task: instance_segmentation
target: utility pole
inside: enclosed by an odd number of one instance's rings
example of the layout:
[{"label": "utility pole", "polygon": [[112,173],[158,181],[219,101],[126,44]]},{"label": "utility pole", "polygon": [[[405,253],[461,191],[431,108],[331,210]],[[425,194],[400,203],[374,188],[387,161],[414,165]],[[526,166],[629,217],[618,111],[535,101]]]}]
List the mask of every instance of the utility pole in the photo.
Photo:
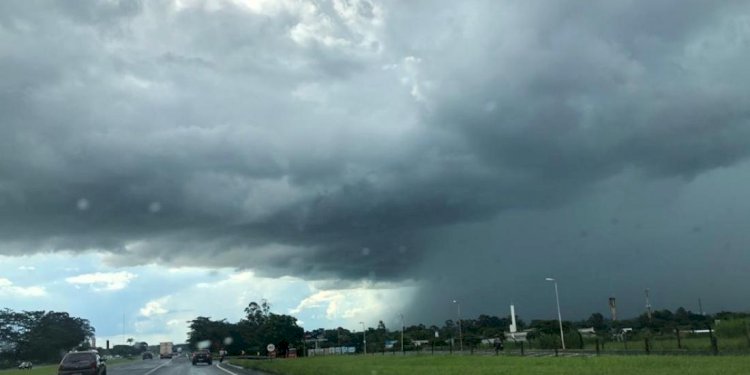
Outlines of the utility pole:
[{"label": "utility pole", "polygon": [[645,297],[646,303],[647,315],[649,323],[653,322],[652,321],[652,307],[650,303],[649,296],[649,290],[647,287],[645,290]]},{"label": "utility pole", "polygon": [[459,333],[460,351],[463,355],[463,345],[462,332],[461,313],[460,304],[457,300],[453,300],[453,303],[457,304],[458,323]]},{"label": "utility pole", "polygon": [[402,355],[406,354],[405,353],[404,344],[404,328],[405,330],[404,318],[403,314],[400,314],[402,326],[401,333],[401,347]]},{"label": "utility pole", "polygon": [[561,316],[558,287],[556,279],[548,277],[544,280],[552,282],[554,283],[557,309],[559,326],[561,338],[561,344],[562,350],[566,350],[562,321]]},{"label": "utility pole", "polygon": [[363,332],[363,351],[366,356],[367,353],[367,347],[366,336],[366,332],[364,322],[360,322],[361,326],[362,324]]}]

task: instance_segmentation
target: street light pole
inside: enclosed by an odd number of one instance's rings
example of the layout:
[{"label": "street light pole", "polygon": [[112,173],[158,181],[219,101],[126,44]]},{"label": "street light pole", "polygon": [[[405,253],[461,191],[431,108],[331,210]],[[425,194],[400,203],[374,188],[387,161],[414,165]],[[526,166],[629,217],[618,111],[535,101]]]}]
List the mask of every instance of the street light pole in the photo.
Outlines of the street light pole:
[{"label": "street light pole", "polygon": [[559,298],[558,287],[556,280],[553,278],[549,278],[549,277],[544,280],[549,281],[550,281],[554,283],[556,298],[558,317],[560,331],[561,337],[561,341],[562,349],[565,350],[565,345],[563,329],[561,317]]},{"label": "street light pole", "polygon": [[365,355],[367,354],[366,337],[365,325],[364,322],[360,322],[363,328],[363,351]]},{"label": "street light pole", "polygon": [[406,354],[405,353],[404,346],[404,329],[405,325],[404,322],[404,318],[403,314],[400,314],[402,326],[401,333],[401,347],[402,355]]},{"label": "street light pole", "polygon": [[459,335],[460,348],[460,352],[463,353],[463,345],[462,334],[461,313],[460,304],[457,300],[453,300],[453,303],[457,304],[458,321]]}]

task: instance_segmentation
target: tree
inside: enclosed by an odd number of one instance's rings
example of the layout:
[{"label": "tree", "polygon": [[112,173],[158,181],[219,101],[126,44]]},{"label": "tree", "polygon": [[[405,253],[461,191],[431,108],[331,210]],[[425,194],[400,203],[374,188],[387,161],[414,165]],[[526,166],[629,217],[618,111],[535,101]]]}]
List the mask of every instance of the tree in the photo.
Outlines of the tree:
[{"label": "tree", "polygon": [[262,300],[261,304],[254,302],[250,302],[248,306],[244,310],[246,314],[246,320],[251,324],[258,326],[262,325],[266,320],[270,313],[270,306],[266,300]]},{"label": "tree", "polygon": [[597,312],[590,315],[590,316],[585,323],[590,326],[593,327],[596,332],[603,332],[607,330],[607,325],[604,316],[600,313]]},{"label": "tree", "polygon": [[25,311],[20,313],[5,309],[0,312],[0,341],[14,349],[8,353],[2,353],[5,360],[11,359],[15,360],[19,358],[41,362],[57,362],[60,358],[60,354],[72,349],[88,347],[88,341],[95,333],[88,320],[70,316],[65,312]]}]

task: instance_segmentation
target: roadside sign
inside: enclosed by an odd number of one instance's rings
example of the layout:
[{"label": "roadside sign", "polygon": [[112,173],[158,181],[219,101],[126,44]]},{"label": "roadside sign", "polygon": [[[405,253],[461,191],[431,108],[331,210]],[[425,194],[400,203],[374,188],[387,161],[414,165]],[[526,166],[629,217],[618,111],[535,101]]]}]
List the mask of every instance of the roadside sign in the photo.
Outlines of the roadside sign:
[{"label": "roadside sign", "polygon": [[267,351],[270,352],[274,352],[275,350],[275,345],[271,343],[267,345]]}]

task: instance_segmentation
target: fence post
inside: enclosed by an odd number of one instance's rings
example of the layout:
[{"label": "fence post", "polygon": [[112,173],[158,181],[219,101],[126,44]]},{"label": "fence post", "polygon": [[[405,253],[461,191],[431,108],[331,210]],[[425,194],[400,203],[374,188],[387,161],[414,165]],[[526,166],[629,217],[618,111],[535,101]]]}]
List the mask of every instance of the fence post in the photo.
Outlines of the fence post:
[{"label": "fence post", "polygon": [[678,349],[682,349],[681,344],[681,337],[679,328],[676,328],[675,331],[676,331],[677,339],[677,343]]},{"label": "fence post", "polygon": [[434,348],[435,344],[433,340],[432,342],[431,349],[431,355],[434,355]]},{"label": "fence post", "polygon": [[555,355],[555,357],[558,357],[558,348],[556,348],[554,349]]},{"label": "fence post", "polygon": [[454,353],[453,352],[453,340],[451,340],[450,347],[450,354]]},{"label": "fence post", "polygon": [[712,350],[714,355],[718,355],[718,345],[717,340],[714,335],[713,331],[710,325],[707,322],[707,326],[709,330],[710,339]]},{"label": "fence post", "polygon": [[712,335],[711,338],[711,343],[712,347],[713,355],[718,355],[718,341],[716,337]]},{"label": "fence post", "polygon": [[748,345],[750,348],[750,328],[747,320],[745,320],[745,332]]},{"label": "fence post", "polygon": [[645,348],[646,354],[649,355],[650,353],[650,351],[649,338],[644,338]]},{"label": "fence post", "polygon": [[578,334],[579,340],[579,349],[583,350],[584,348],[584,342],[582,334],[578,331],[575,332]]},{"label": "fence post", "polygon": [[525,342],[521,341],[521,356],[524,356],[524,343]]},{"label": "fence post", "polygon": [[600,353],[600,342],[598,337],[597,336],[595,343],[596,353],[597,357]]}]

